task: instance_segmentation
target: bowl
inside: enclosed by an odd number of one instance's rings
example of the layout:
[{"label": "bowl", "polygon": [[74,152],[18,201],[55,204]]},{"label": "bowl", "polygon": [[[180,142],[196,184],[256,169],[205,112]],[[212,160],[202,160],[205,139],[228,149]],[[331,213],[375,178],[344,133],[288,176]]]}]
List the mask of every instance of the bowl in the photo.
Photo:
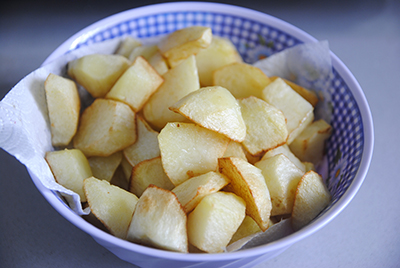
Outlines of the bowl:
[{"label": "bowl", "polygon": [[[299,231],[273,242],[249,249],[229,253],[213,254],[178,253],[141,246],[115,237],[95,227],[73,212],[56,193],[43,186],[35,175],[30,172],[33,181],[38,189],[51,205],[64,217],[76,226],[93,237],[93,239],[123,260],[142,267],[185,267],[189,266],[202,267],[249,267],[278,255],[295,243],[314,233],[327,224],[343,210],[357,193],[367,173],[372,156],[374,139],[372,117],[367,101],[358,83],[350,71],[334,53],[330,52],[333,69],[332,85],[330,91],[333,109],[331,124],[334,130],[327,144],[327,166],[328,174],[327,185],[333,197],[329,206],[311,223]],[[230,38],[237,47],[245,62],[252,63],[257,60],[262,53],[272,54],[296,45],[317,40],[303,31],[281,20],[260,12],[240,7],[224,4],[196,2],[179,2],[151,5],[125,11],[103,19],[83,29],[61,44],[42,64],[47,64],[62,55],[82,47],[123,36],[130,35],[140,38],[149,38],[163,35],[183,27],[194,25],[202,25],[212,27],[213,34]]]}]

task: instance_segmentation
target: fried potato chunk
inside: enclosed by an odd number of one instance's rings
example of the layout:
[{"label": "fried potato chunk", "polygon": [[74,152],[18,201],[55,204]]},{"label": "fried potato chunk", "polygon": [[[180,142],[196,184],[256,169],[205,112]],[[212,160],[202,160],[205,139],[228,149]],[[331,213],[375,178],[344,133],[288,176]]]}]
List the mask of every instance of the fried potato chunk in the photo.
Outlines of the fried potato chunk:
[{"label": "fried potato chunk", "polygon": [[175,194],[170,191],[151,185],[143,193],[138,202],[128,230],[127,240],[163,249],[187,253],[188,249],[187,217]]},{"label": "fried potato chunk", "polygon": [[178,101],[183,97],[192,92],[199,89],[200,87],[196,63],[194,56],[191,56],[174,68],[171,69],[163,75],[164,82],[150,98],[144,106],[143,109],[143,115],[146,120],[155,130],[159,131],[169,122],[177,122],[188,121],[184,116],[169,110],[169,107]]},{"label": "fried potato chunk", "polygon": [[75,80],[81,85],[95,98],[104,97],[112,87],[114,84],[130,65],[130,61],[122,55],[110,54],[90,54],[69,62],[68,65],[68,75]]},{"label": "fried potato chunk", "polygon": [[210,253],[218,253],[223,251],[242,222],[245,216],[246,204],[244,200],[238,196],[232,193],[222,192],[215,192],[204,197],[192,212],[188,216],[188,235],[190,243],[201,250]]},{"label": "fried potato chunk", "polygon": [[246,214],[252,217],[258,224],[261,230],[265,231],[268,227],[272,207],[270,194],[266,183],[260,169],[240,158],[231,157],[227,158],[219,158],[219,172],[225,175],[232,181],[229,185],[233,192],[244,199],[246,203]]},{"label": "fried potato chunk", "polygon": [[226,65],[236,62],[243,62],[241,57],[233,43],[227,38],[213,36],[212,41],[209,47],[200,51],[196,56],[196,62],[199,74],[200,84],[204,87],[213,85],[213,72],[218,69]]},{"label": "fried potato chunk", "polygon": [[325,144],[326,140],[330,137],[332,132],[332,128],[327,122],[322,119],[315,121],[306,127],[293,141],[290,145],[290,148],[293,152],[301,161],[310,162],[315,165],[319,163],[323,158],[325,150]]},{"label": "fried potato chunk", "polygon": [[153,130],[148,123],[144,120],[142,116],[138,115],[136,119],[137,125],[137,139],[135,143],[128,147],[123,150],[124,155],[131,165],[134,166],[141,162],[145,160],[154,158],[160,156],[160,153],[158,141],[158,132]]},{"label": "fried potato chunk", "polygon": [[85,110],[81,116],[80,124],[77,132],[73,140],[74,147],[81,150],[87,157],[94,156],[108,156],[118,151],[122,150],[131,145],[135,142],[137,137],[136,130],[136,123],[135,114],[129,106],[121,102],[105,99],[98,98],[87,108]]},{"label": "fried potato chunk", "polygon": [[261,99],[263,89],[270,83],[269,77],[264,74],[260,69],[249,64],[241,62],[236,62],[224,66],[214,71],[213,76],[213,86],[221,86],[227,89],[232,93],[235,98],[245,98],[250,96],[254,96]]},{"label": "fried potato chunk", "polygon": [[235,141],[241,142],[245,139],[246,133],[246,126],[241,113],[241,109],[238,103],[231,93],[225,88],[217,86],[213,86],[209,87],[204,87],[187,95],[169,108],[171,110],[179,113],[196,123],[206,128],[222,134]]},{"label": "fried potato chunk", "polygon": [[84,179],[92,176],[92,172],[90,166],[86,157],[80,150],[76,149],[65,149],[63,150],[47,152],[45,158],[57,182],[66,188],[71,190],[75,192],[80,196],[81,202],[86,202],[86,197],[83,190],[83,183]]},{"label": "fried potato chunk", "polygon": [[155,157],[155,158],[142,161],[133,167],[132,171],[132,175],[130,180],[129,187],[129,191],[140,197],[145,190],[149,185],[154,185],[167,190],[171,190],[175,187],[165,173],[163,169],[161,161],[161,157]]},{"label": "fried potato chunk", "polygon": [[138,201],[138,198],[133,194],[119,187],[115,186],[104,180],[100,180],[94,177],[90,177],[84,180],[83,186],[91,211],[105,226],[111,233],[117,237],[124,239],[126,238],[127,233],[130,222]]},{"label": "fried potato chunk", "polygon": [[329,203],[331,199],[331,195],[324,182],[319,174],[313,171],[309,171],[302,177],[298,185],[295,196],[292,214],[292,225],[294,230],[298,230],[300,229],[312,221]]},{"label": "fried potato chunk", "polygon": [[245,148],[251,155],[256,156],[260,155],[269,150],[286,143],[288,136],[288,132],[286,124],[286,120],[282,112],[273,106],[260,99],[253,96],[238,100],[240,105],[243,118],[246,125],[246,135],[245,139],[242,143]]},{"label": "fried potato chunk", "polygon": [[289,214],[292,212],[294,198],[297,186],[304,172],[301,170],[283,154],[279,154],[256,163],[254,165],[261,170],[269,190],[272,204],[271,216]]},{"label": "fried potato chunk", "polygon": [[51,73],[47,78],[44,84],[46,95],[46,99],[50,123],[50,128],[52,139],[52,146],[67,146],[70,142],[77,131],[80,114],[81,102],[75,82],[71,80]]},{"label": "fried potato chunk", "polygon": [[168,35],[162,40],[158,44],[159,49],[165,58],[166,57],[171,67],[174,67],[178,65],[184,60],[190,56],[199,53],[202,49],[206,48],[211,44],[212,38],[212,33],[211,28],[202,26],[191,26],[173,32]]},{"label": "fried potato chunk", "polygon": [[163,78],[158,73],[141,55],[134,60],[132,64],[122,75],[116,82],[109,92],[107,93],[106,98],[127,103],[136,113],[140,110],[150,97],[158,88],[163,82]]},{"label": "fried potato chunk", "polygon": [[269,84],[262,92],[262,99],[268,103],[274,106],[283,112],[287,120],[287,127],[289,134],[287,143],[290,144],[308,125],[312,123],[314,119],[313,106],[306,100],[300,95],[292,89],[289,85],[285,83],[283,79],[279,78]]},{"label": "fried potato chunk", "polygon": [[120,151],[106,157],[97,156],[89,157],[88,160],[90,166],[94,177],[103,180],[110,182],[113,177],[114,173],[121,163],[123,156],[121,151]]},{"label": "fried potato chunk", "polygon": [[217,171],[218,167],[218,158],[222,157],[229,143],[229,139],[220,134],[191,123],[168,123],[162,130],[158,137],[163,167],[167,175],[175,186],[177,186],[191,177],[203,174],[210,171]]},{"label": "fried potato chunk", "polygon": [[177,196],[185,211],[187,213],[191,212],[197,205],[201,200],[201,199],[207,195],[218,191],[228,184],[231,181],[225,176],[217,172],[210,171],[206,173],[189,179],[184,182],[173,189],[172,190]]}]

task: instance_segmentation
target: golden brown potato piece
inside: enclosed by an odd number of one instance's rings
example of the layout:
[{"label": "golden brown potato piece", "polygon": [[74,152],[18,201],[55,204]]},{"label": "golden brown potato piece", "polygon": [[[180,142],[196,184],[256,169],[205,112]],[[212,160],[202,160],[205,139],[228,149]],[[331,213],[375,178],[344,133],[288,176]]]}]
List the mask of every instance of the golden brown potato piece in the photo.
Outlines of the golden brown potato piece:
[{"label": "golden brown potato piece", "polygon": [[142,161],[133,167],[132,171],[132,175],[130,180],[129,187],[129,191],[140,197],[146,188],[151,184],[167,190],[171,190],[175,187],[165,173],[163,169],[161,161],[161,157],[155,157],[155,158]]},{"label": "golden brown potato piece", "polygon": [[104,97],[112,87],[114,84],[130,65],[130,61],[123,56],[114,54],[90,54],[69,62],[68,65],[68,75],[75,80],[81,85],[95,98]]},{"label": "golden brown potato piece", "polygon": [[177,186],[191,177],[211,171],[217,171],[218,165],[218,158],[222,157],[229,143],[229,139],[220,134],[191,123],[168,123],[162,130],[158,137],[163,167],[167,175],[175,186]]},{"label": "golden brown potato piece", "polygon": [[223,251],[242,222],[245,216],[246,204],[244,200],[238,196],[232,193],[222,192],[215,192],[204,197],[192,212],[188,216],[188,235],[190,243],[201,250],[210,253],[218,253]]},{"label": "golden brown potato piece", "polygon": [[304,173],[302,170],[301,170],[283,154],[279,154],[256,163],[255,166],[261,169],[271,197],[272,207],[271,216],[289,214],[292,212],[294,198],[296,189],[299,182]]},{"label": "golden brown potato piece", "polygon": [[75,82],[69,79],[50,73],[44,84],[46,95],[46,99],[50,123],[50,128],[52,139],[52,146],[67,146],[70,142],[77,131],[80,113],[81,102]]},{"label": "golden brown potato piece", "polygon": [[135,195],[122,189],[122,188],[112,185],[107,180],[100,180],[94,177],[91,177],[84,180],[84,189],[91,211],[106,227],[110,232],[112,234],[120,238],[125,239],[127,234],[129,224],[135,209],[138,199]]},{"label": "golden brown potato piece", "polygon": [[292,225],[294,230],[298,230],[302,228],[310,222],[330,203],[331,197],[330,193],[327,188],[323,181],[321,176],[317,173],[313,171],[309,171],[302,177],[298,185],[295,196],[292,214]]},{"label": "golden brown potato piece", "polygon": [[323,158],[324,153],[325,149],[325,142],[330,136],[332,132],[332,128],[327,122],[322,119],[315,121],[305,128],[293,141],[290,145],[290,148],[293,152],[301,161],[314,163],[312,164],[317,165]]},{"label": "golden brown potato piece", "polygon": [[225,88],[217,86],[213,86],[209,87],[204,87],[187,95],[169,108],[171,110],[181,114],[197,124],[201,125],[203,127],[222,134],[235,141],[241,142],[245,139],[246,133],[246,126],[242,116],[240,106],[231,93]]},{"label": "golden brown potato piece", "polygon": [[250,96],[254,96],[261,99],[263,89],[270,83],[269,77],[264,74],[260,69],[249,64],[241,62],[236,62],[224,66],[214,71],[213,76],[213,85],[217,86],[221,86],[227,89],[232,93],[235,98],[245,98]]},{"label": "golden brown potato piece", "polygon": [[171,69],[163,75],[164,82],[150,98],[143,108],[143,115],[146,120],[155,130],[159,131],[169,122],[177,122],[188,121],[186,118],[179,114],[169,110],[169,107],[178,101],[183,97],[192,92],[199,89],[200,86],[198,76],[196,64],[194,56],[191,56],[179,65]]},{"label": "golden brown potato piece", "polygon": [[197,205],[201,200],[201,199],[207,195],[218,191],[228,184],[230,181],[223,175],[217,172],[210,171],[206,173],[189,179],[184,182],[173,189],[172,190],[177,196],[185,211],[187,213],[191,212]]},{"label": "golden brown potato piece", "polygon": [[175,194],[170,191],[151,185],[143,193],[138,202],[128,230],[127,240],[168,250],[188,253],[187,217]]},{"label": "golden brown potato piece", "polygon": [[94,156],[108,156],[129,146],[135,142],[137,137],[136,130],[135,114],[129,106],[123,103],[108,99],[104,99],[98,98],[82,113],[78,130],[73,140],[74,147],[80,149],[87,157]]},{"label": "golden brown potato piece", "polygon": [[284,144],[287,140],[288,132],[286,124],[286,120],[282,112],[273,106],[260,99],[253,96],[238,100],[241,107],[242,115],[246,125],[246,135],[245,139],[242,143],[246,150],[250,152],[253,156],[258,156],[269,150]]},{"label": "golden brown potato piece", "polygon": [[300,95],[292,89],[289,85],[285,83],[283,79],[277,78],[275,81],[270,83],[262,92],[262,98],[263,100],[281,110],[285,116],[287,120],[287,127],[289,134],[287,143],[289,144],[303,131],[305,127],[312,123],[314,119],[313,106],[306,100]]},{"label": "golden brown potato piece", "polygon": [[138,115],[136,120],[137,124],[137,139],[135,143],[128,147],[123,150],[124,155],[131,165],[134,166],[141,162],[145,160],[154,158],[160,156],[160,153],[158,141],[158,132],[154,131],[149,125],[143,118],[142,116]]},{"label": "golden brown potato piece", "polygon": [[88,161],[92,171],[94,177],[103,180],[110,182],[115,172],[119,166],[122,160],[123,156],[121,151],[120,151],[106,157],[95,156],[88,158]]},{"label": "golden brown potato piece", "polygon": [[260,169],[240,158],[230,157],[228,158],[221,158],[218,160],[220,173],[225,175],[232,181],[229,185],[233,192],[244,199],[246,203],[246,214],[252,217],[258,224],[261,230],[265,231],[268,227],[272,207],[270,194],[264,178]]},{"label": "golden brown potato piece", "polygon": [[202,86],[213,86],[213,72],[218,69],[226,65],[236,62],[241,62],[243,61],[241,57],[236,48],[230,40],[226,38],[215,36],[214,35],[212,41],[209,47],[200,51],[196,56],[196,62],[199,74],[200,82]]},{"label": "golden brown potato piece", "polygon": [[109,92],[107,93],[106,98],[127,103],[136,113],[140,110],[150,97],[158,88],[163,83],[163,79],[151,65],[142,56],[138,56],[132,64],[122,75],[116,82]]},{"label": "golden brown potato piece", "polygon": [[63,149],[65,150],[46,152],[45,158],[57,182],[66,188],[75,192],[80,196],[81,202],[86,202],[86,197],[83,190],[83,183],[84,179],[92,176],[92,172],[90,166],[86,157],[80,150],[76,149]]},{"label": "golden brown potato piece", "polygon": [[162,40],[157,44],[160,50],[164,57],[166,57],[171,67],[174,67],[178,65],[184,60],[190,56],[199,53],[202,49],[206,48],[211,44],[212,38],[212,33],[211,28],[202,26],[191,26],[176,31],[168,35]]}]

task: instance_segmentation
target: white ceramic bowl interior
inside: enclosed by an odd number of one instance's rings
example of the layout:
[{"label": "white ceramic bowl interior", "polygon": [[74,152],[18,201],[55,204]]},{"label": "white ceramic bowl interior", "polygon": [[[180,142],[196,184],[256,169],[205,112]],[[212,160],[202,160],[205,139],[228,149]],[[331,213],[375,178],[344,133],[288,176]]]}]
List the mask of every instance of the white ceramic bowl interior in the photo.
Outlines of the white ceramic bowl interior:
[{"label": "white ceramic bowl interior", "polygon": [[[358,83],[346,66],[331,52],[333,71],[332,87],[330,91],[333,107],[332,124],[334,131],[328,143],[328,166],[329,170],[328,187],[333,197],[331,204],[320,216],[303,229],[272,243],[250,249],[230,253],[212,254],[185,254],[150,248],[119,239],[93,226],[74,213],[57,194],[42,186],[38,178],[31,173],[31,177],[38,189],[53,207],[64,217],[79,228],[90,235],[99,243],[122,259],[142,267],[184,267],[188,266],[203,267],[249,267],[278,255],[291,245],[315,232],[328,223],[344,209],[356,194],[366,175],[372,156],[374,142],[372,116],[364,94]],[[304,42],[315,42],[315,39],[303,31],[281,20],[260,12],[240,7],[222,4],[197,2],[179,2],[146,6],[126,11],[101,20],[87,27],[71,37],[60,46],[45,60],[45,64],[68,52],[83,46],[122,36],[129,35],[139,38],[146,38],[165,34],[190,25],[203,25],[211,27],[214,34],[230,38],[237,47],[246,62],[251,63],[257,60],[257,51],[264,51],[271,54]]]}]

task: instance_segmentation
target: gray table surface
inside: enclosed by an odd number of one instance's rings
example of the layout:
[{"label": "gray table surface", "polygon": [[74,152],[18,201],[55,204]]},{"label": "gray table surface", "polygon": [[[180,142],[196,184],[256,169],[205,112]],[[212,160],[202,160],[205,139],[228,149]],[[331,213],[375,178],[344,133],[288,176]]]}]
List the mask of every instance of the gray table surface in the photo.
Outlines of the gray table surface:
[{"label": "gray table surface", "polygon": [[[235,1],[225,2],[255,9],[273,15],[297,26],[320,40],[328,40],[332,51],[347,65],[361,85],[369,102],[373,114],[375,130],[375,147],[373,160],[364,183],[355,198],[341,214],[321,230],[292,246],[282,254],[256,267],[400,267],[400,176],[400,151],[398,139],[400,131],[399,117],[400,113],[400,0],[380,0],[318,1],[305,0],[301,1]],[[99,245],[88,235],[67,221],[52,208],[34,186],[24,166],[0,149],[0,267],[133,267]],[[99,19],[133,7],[154,3],[148,2],[93,0],[71,1],[2,1],[0,12],[0,94],[1,98],[23,77],[38,67],[53,50],[71,35]]]}]

